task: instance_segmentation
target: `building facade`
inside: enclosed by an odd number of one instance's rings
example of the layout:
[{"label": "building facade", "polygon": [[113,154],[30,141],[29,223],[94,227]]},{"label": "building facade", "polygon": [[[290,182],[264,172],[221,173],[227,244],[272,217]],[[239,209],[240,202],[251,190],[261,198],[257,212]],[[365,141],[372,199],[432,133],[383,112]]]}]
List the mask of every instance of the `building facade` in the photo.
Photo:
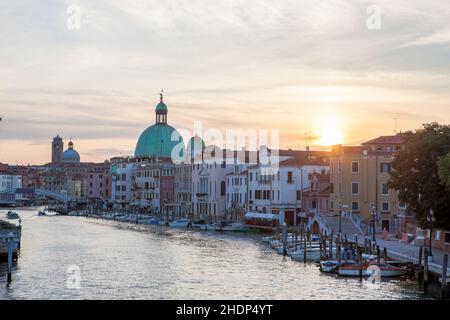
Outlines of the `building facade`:
[{"label": "building facade", "polygon": [[360,217],[365,225],[371,225],[374,218],[378,227],[393,232],[398,222],[398,217],[405,214],[406,205],[399,202],[397,192],[388,188],[387,183],[390,177],[391,165],[396,153],[404,148],[402,138],[399,134],[394,136],[382,136],[373,140],[366,142],[359,146],[334,146],[331,153],[331,211],[336,212],[340,210],[348,211]]}]

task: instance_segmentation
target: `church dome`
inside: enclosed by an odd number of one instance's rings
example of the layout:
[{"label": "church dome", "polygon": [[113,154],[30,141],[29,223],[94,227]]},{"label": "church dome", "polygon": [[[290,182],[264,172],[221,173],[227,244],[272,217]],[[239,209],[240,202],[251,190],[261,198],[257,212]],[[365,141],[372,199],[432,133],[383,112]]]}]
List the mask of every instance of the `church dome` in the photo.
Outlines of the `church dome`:
[{"label": "church dome", "polygon": [[[156,123],[145,130],[140,136],[136,146],[135,153],[135,157],[148,157],[169,158],[179,161],[183,159],[184,153],[184,140],[175,128],[167,124],[167,116],[168,110],[161,94],[161,101],[156,107],[155,111],[156,115]],[[175,152],[174,156],[171,152]]]},{"label": "church dome", "polygon": [[61,157],[61,161],[65,163],[80,163],[80,156],[78,152],[74,149],[73,148],[73,143],[71,140],[68,145],[69,146],[67,150],[63,152],[62,156]]}]

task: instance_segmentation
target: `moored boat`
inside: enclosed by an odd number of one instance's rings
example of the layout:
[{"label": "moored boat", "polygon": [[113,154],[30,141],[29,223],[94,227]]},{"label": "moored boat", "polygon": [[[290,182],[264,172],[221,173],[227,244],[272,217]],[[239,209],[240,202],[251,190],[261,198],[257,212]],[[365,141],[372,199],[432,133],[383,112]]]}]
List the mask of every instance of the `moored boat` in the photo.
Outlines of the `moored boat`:
[{"label": "moored boat", "polygon": [[37,215],[40,216],[47,216],[47,213],[44,211],[38,211]]},{"label": "moored boat", "polygon": [[12,211],[8,211],[6,215],[6,218],[12,220],[16,219],[20,219],[20,217],[17,213]]},{"label": "moored boat", "polygon": [[337,271],[339,276],[360,276],[360,269],[362,272],[362,276],[366,277],[375,274],[379,271],[380,277],[400,277],[405,275],[409,272],[407,269],[395,266],[385,263],[379,263],[381,264],[373,263],[366,263],[362,265],[358,264],[348,264],[345,263],[338,267]]},{"label": "moored boat", "polygon": [[181,220],[177,220],[169,222],[169,227],[176,228],[187,228],[189,224],[190,226],[190,221],[186,219],[179,219]]},{"label": "moored boat", "polygon": [[216,226],[216,231],[229,232],[245,232],[249,229],[246,226],[241,223],[229,223],[223,222]]}]

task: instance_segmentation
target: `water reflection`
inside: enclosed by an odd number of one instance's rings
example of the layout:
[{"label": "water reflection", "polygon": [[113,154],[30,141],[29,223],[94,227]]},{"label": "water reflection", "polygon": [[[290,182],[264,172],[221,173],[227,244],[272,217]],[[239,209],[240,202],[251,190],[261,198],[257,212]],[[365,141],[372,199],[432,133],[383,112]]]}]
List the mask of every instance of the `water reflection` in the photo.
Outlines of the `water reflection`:
[{"label": "water reflection", "polygon": [[[13,272],[13,282],[6,288],[6,263],[0,263],[0,298],[5,299],[195,299],[419,299],[426,298],[419,292],[415,282],[402,280],[383,282],[380,289],[373,289],[355,279],[344,279],[329,275],[321,274],[314,264],[305,265],[281,257],[265,246],[258,243],[258,235],[230,235],[170,229],[151,226],[145,226],[76,217],[51,216],[39,217],[34,209],[18,210],[22,218],[23,233],[21,254]],[[81,290],[67,289],[67,267],[77,265],[81,271]]]}]

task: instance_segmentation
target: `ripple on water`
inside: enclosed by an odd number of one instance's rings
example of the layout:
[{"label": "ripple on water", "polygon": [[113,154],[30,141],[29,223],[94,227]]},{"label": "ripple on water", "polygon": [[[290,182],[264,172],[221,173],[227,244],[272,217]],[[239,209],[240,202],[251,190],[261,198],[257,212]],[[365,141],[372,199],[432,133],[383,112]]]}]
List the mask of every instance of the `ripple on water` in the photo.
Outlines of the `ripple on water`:
[{"label": "ripple on water", "polygon": [[[402,280],[383,282],[380,289],[373,289],[354,279],[339,279],[332,275],[321,274],[314,264],[305,265],[282,257],[264,245],[259,244],[259,235],[229,235],[211,232],[187,231],[155,226],[134,225],[105,220],[58,216],[36,217],[34,209],[19,210],[23,223],[22,247],[18,263],[14,266],[13,282],[7,290],[5,285],[0,285],[0,298],[13,299],[25,298],[32,299],[419,299],[424,297],[418,292],[415,282]],[[67,289],[67,268],[74,264],[79,266],[81,271],[81,290]],[[0,262],[0,284],[6,283],[6,265]]]}]

